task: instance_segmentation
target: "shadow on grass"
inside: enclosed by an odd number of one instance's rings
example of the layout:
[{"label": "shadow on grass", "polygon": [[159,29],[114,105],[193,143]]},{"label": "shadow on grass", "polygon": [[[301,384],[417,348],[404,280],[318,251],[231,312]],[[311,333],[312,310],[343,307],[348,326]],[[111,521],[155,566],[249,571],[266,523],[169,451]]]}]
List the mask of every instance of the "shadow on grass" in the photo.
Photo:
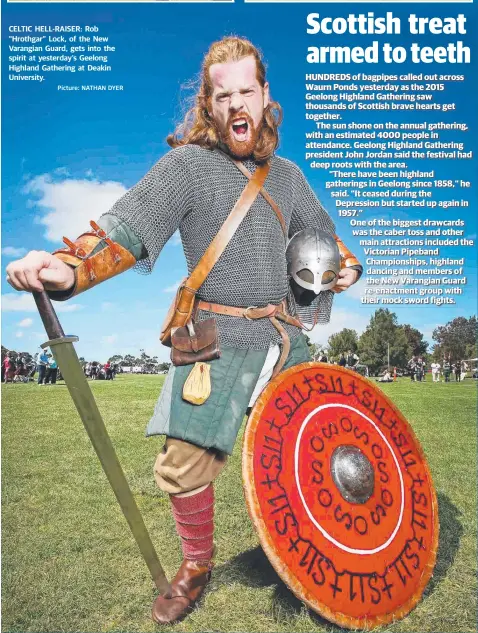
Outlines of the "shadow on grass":
[{"label": "shadow on grass", "polygon": [[[240,554],[221,566],[216,567],[213,579],[220,584],[237,582],[255,588],[275,586],[273,597],[273,613],[275,618],[281,620],[294,618],[303,610],[303,605],[288,588],[283,582],[268,560],[261,547],[258,547]],[[438,500],[440,531],[437,559],[434,574],[423,595],[424,600],[430,596],[446,575],[456,556],[463,531],[463,527],[459,519],[461,513],[445,494],[439,493]],[[330,631],[339,631],[344,630],[327,621],[309,609],[308,613],[315,622],[325,627]]]},{"label": "shadow on grass", "polygon": [[460,540],[463,533],[463,528],[460,518],[461,514],[457,507],[451,502],[448,496],[442,493],[437,493],[440,530],[437,557],[434,574],[427,587],[424,593],[424,598],[432,594],[435,589],[444,578],[454,561],[459,548]]},{"label": "shadow on grass", "polygon": [[[284,621],[298,616],[305,607],[285,585],[268,560],[261,547],[258,547],[240,554],[224,564],[215,568],[213,579],[219,584],[236,582],[255,588],[274,586],[273,601],[273,615],[276,620]],[[334,625],[322,618],[314,612],[308,609],[309,616],[318,624],[330,631],[344,631],[339,627]]]}]

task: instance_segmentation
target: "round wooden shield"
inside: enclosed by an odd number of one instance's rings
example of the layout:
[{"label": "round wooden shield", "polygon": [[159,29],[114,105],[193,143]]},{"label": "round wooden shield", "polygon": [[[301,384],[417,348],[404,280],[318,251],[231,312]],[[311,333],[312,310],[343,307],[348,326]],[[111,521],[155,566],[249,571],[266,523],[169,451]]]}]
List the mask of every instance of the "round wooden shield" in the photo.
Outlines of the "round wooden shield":
[{"label": "round wooden shield", "polygon": [[246,429],[243,452],[243,478],[248,509],[265,553],[282,579],[299,598],[324,617],[344,627],[370,629],[403,617],[417,604],[433,571],[438,539],[438,513],[436,495],[427,463],[417,438],[402,414],[375,384],[356,373],[337,366],[310,362],[285,370],[267,386],[254,407]]}]

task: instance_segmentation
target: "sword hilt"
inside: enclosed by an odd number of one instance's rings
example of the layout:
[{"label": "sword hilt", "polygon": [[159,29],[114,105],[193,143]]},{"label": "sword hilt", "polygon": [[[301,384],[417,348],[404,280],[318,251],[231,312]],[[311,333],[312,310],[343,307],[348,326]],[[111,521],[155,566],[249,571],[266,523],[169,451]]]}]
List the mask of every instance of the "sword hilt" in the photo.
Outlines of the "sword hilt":
[{"label": "sword hilt", "polygon": [[32,292],[36,305],[49,339],[54,339],[64,337],[64,332],[48,295],[45,291],[38,292],[36,291]]}]

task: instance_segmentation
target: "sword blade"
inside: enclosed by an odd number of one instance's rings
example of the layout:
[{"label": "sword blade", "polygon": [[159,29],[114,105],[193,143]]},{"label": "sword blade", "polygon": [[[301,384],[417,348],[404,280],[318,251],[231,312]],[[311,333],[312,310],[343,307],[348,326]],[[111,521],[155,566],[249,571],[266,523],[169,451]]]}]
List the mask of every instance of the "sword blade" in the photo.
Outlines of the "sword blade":
[{"label": "sword blade", "polygon": [[170,587],[140,512],[127,481],[84,373],[73,345],[77,337],[64,336],[48,296],[44,293],[33,293],[48,335],[59,335],[46,343],[41,347],[50,347],[88,435],[130,528],[155,584],[162,593],[169,593]]}]

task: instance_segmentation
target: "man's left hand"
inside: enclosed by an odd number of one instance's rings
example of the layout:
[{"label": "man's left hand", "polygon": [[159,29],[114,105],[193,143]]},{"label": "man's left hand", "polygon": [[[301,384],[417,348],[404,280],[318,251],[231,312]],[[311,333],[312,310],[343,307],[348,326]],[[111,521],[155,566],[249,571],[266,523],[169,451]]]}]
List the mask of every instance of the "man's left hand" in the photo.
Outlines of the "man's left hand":
[{"label": "man's left hand", "polygon": [[359,272],[352,268],[343,268],[339,273],[337,282],[335,287],[336,291],[341,292],[345,290],[351,286],[357,281],[359,276]]}]

